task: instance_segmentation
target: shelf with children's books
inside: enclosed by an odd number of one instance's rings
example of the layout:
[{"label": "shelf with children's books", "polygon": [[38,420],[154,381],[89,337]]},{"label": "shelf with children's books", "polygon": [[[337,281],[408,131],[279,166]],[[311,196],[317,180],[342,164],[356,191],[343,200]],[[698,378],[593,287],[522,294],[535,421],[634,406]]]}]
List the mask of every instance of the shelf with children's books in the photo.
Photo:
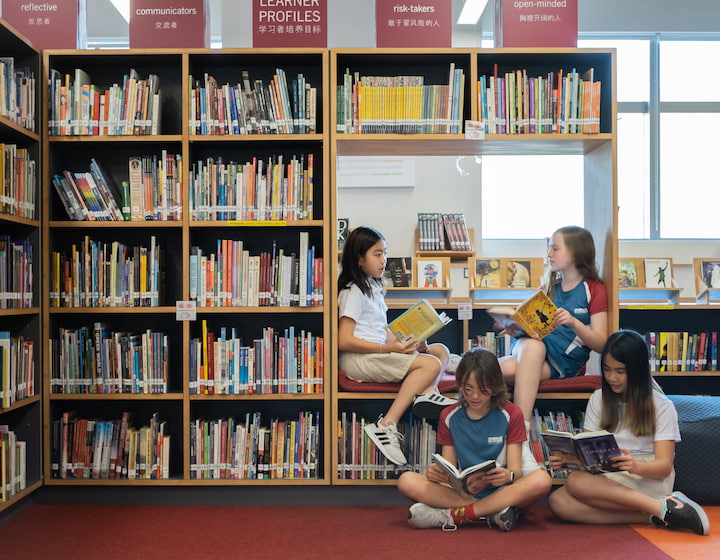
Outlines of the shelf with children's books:
[{"label": "shelf with children's books", "polygon": [[[619,325],[618,289],[616,278],[618,261],[616,151],[616,53],[613,49],[536,48],[450,49],[341,49],[330,50],[331,86],[332,143],[336,156],[580,155],[584,161],[583,189],[585,202],[585,226],[593,234],[600,271],[608,292],[608,331],[613,332]],[[447,134],[428,133],[421,127],[410,127],[402,133],[389,129],[375,130],[372,116],[370,133],[363,129],[363,113],[354,114],[346,109],[354,103],[353,88],[361,76],[395,77],[419,74],[424,76],[425,83],[445,83],[451,63],[463,69],[465,80],[463,108],[459,113],[464,121],[458,131]],[[586,89],[587,100],[593,95],[596,105],[591,115],[578,96],[566,98],[570,104],[574,98],[574,113],[570,109],[557,121],[557,102],[555,106],[555,121],[537,121],[542,115],[521,114],[520,128],[514,133],[490,128],[482,103],[481,77],[504,77],[505,73],[516,75],[519,70],[521,90],[530,93],[525,87],[533,77],[534,93],[538,93],[542,78],[549,78],[562,95],[565,76],[570,76],[570,92],[574,82],[582,95],[581,81],[597,82],[594,94]],[[453,276],[453,284],[467,276],[468,288],[452,290],[448,306],[469,304],[474,318],[459,320],[458,338],[450,351],[464,351],[477,316],[486,316],[484,310],[494,305],[518,304],[536,292],[540,284],[539,276],[522,287],[477,285],[473,283],[475,260],[484,260],[481,241],[474,240],[473,250],[462,258],[468,260],[467,274],[462,270]],[[395,393],[342,393],[333,371],[333,399],[339,411],[353,412],[353,404],[368,406],[376,399],[385,400],[385,405],[376,406],[379,413]],[[566,407],[583,407],[590,393],[586,391],[551,391],[538,397],[549,404],[556,400]],[[412,258],[445,257],[455,261],[458,253],[447,251],[429,254],[419,254]],[[466,121],[482,122],[482,135],[466,134]],[[409,299],[400,303],[385,297],[392,311],[412,303]],[[336,170],[331,168],[333,185],[337,184]],[[340,465],[336,449],[332,465]],[[355,218],[346,209],[344,213],[352,223]],[[333,277],[337,278],[337,263],[333,263]],[[333,342],[332,354],[337,356],[337,343]],[[333,315],[333,330],[337,330],[337,317]],[[359,87],[361,103],[365,83]],[[334,427],[334,441],[340,428]],[[490,323],[482,332],[493,329]],[[538,259],[542,270],[542,253]],[[548,98],[538,95],[538,101]],[[348,484],[365,482],[344,481]],[[342,197],[342,189],[335,194]]]},{"label": "shelf with children's books", "polygon": [[[45,355],[51,361],[63,343],[68,351],[47,376],[45,445],[50,450],[55,440],[51,427],[68,411],[80,418],[114,421],[130,408],[138,430],[157,411],[170,434],[169,467],[163,477],[112,480],[89,477],[53,477],[51,459],[45,460],[45,478],[55,484],[168,484],[185,485],[328,484],[330,400],[327,377],[330,320],[322,289],[329,284],[329,163],[327,85],[328,49],[131,49],[120,51],[44,51],[46,77],[52,86],[45,103],[48,129],[44,162],[45,254]],[[267,432],[273,449],[295,445],[294,437],[308,437],[294,452],[308,452],[302,473],[274,468],[272,477],[257,476],[262,457],[251,455],[252,443]],[[196,424],[211,432],[245,424],[252,417],[250,439],[245,439],[246,457],[232,443],[240,432],[217,434],[224,453],[236,450],[237,457],[223,456],[223,462],[244,461],[248,470],[213,470],[217,457],[195,459],[197,447],[207,444]],[[85,84],[108,117],[95,125],[91,101],[86,130],[82,102],[79,117],[60,118],[60,97]],[[112,206],[83,210],[81,204],[99,200],[105,192],[74,190],[71,179],[96,178],[98,166],[121,216]],[[92,352],[86,363],[74,361],[77,340],[86,341]],[[119,112],[133,97],[135,91],[136,111]],[[106,363],[106,352],[118,352],[118,363]],[[122,286],[123,273],[136,282],[134,288]],[[248,381],[250,369],[270,376]],[[64,192],[76,192],[77,209]],[[103,367],[73,377],[100,362]],[[127,254],[129,266],[114,256]],[[116,93],[124,102],[111,101]]]},{"label": "shelf with children's books", "polygon": [[0,493],[0,512],[12,507],[42,486],[42,363],[40,350],[42,338],[41,267],[41,224],[42,214],[39,193],[41,147],[39,111],[41,52],[5,21],[0,19],[0,86],[4,94],[0,100],[0,156],[6,164],[0,191],[0,268],[3,272],[3,286],[0,292],[0,430],[2,452],[0,461],[3,483]]}]

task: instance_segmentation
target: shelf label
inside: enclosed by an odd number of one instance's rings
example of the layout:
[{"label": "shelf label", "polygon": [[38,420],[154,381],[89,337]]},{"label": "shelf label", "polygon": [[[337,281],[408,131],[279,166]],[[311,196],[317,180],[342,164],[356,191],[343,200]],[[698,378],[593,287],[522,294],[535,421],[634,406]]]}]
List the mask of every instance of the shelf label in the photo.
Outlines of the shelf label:
[{"label": "shelf label", "polygon": [[412,47],[443,48],[452,46],[452,3],[445,0],[376,0],[375,4],[376,14],[376,47]]},{"label": "shelf label", "polygon": [[495,0],[495,42],[497,47],[577,47],[578,23],[578,0],[550,0],[539,2],[528,0]]},{"label": "shelf label", "polygon": [[286,2],[275,0],[253,0],[253,47],[327,47],[327,0],[307,0],[292,2]]},{"label": "shelf label", "polygon": [[284,220],[230,220],[225,223],[229,227],[243,227],[252,226],[256,227],[279,226],[287,226],[287,222]]},{"label": "shelf label", "polygon": [[32,42],[37,49],[77,49],[78,11],[78,2],[63,1],[57,0],[53,2],[28,2],[18,0],[2,2],[2,17]]},{"label": "shelf label", "polygon": [[196,301],[176,301],[176,320],[181,321],[196,321]]},{"label": "shelf label", "polygon": [[205,0],[183,0],[182,4],[174,0],[130,0],[129,39],[130,48],[210,48],[210,19]]},{"label": "shelf label", "polygon": [[472,320],[472,305],[468,302],[458,303],[458,320]]}]

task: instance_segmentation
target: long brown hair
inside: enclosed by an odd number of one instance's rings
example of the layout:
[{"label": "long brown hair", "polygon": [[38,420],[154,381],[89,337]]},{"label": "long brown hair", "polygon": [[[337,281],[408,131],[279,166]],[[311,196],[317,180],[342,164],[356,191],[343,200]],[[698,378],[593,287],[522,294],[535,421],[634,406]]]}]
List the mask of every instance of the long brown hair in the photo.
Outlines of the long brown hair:
[{"label": "long brown hair", "polygon": [[[567,249],[572,253],[575,266],[582,276],[586,279],[602,282],[596,262],[596,252],[593,238],[591,233],[587,229],[577,226],[566,226],[556,230],[554,234],[560,234]],[[551,298],[553,297],[557,283],[561,276],[560,273],[551,271],[548,266],[545,285],[546,291]]]}]

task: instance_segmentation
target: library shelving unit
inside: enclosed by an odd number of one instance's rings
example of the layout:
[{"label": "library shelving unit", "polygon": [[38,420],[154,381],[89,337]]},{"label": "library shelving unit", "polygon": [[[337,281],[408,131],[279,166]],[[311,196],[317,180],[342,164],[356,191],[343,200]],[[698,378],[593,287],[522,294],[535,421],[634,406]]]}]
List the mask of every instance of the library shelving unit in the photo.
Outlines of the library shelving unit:
[{"label": "library shelving unit", "polygon": [[[330,308],[320,294],[298,305],[269,295],[279,293],[279,284],[267,285],[266,300],[243,299],[238,282],[251,282],[241,277],[243,250],[249,262],[264,255],[287,256],[288,278],[299,273],[304,240],[316,279],[308,278],[308,285],[328,286],[330,263],[326,263],[330,235],[329,156],[327,102],[328,53],[326,49],[133,49],[101,51],[51,50],[43,52],[45,80],[53,70],[73,83],[79,68],[101,92],[118,83],[133,69],[141,80],[157,75],[160,92],[160,124],[151,134],[77,135],[46,134],[43,166],[44,250],[44,352],[48,365],[44,381],[45,449],[52,450],[44,461],[45,482],[50,485],[174,485],[178,486],[312,484],[329,484],[329,344],[322,343],[330,334]],[[93,157],[117,188],[126,180],[133,191],[129,161],[138,157],[178,163],[176,177],[165,184],[181,183],[176,207],[151,215],[149,199],[137,221],[70,221],[52,181],[56,174],[88,171]],[[150,477],[141,477],[138,463],[136,476],[97,477],[77,468],[72,472],[56,442],[62,440],[63,417],[117,422],[127,411],[135,428],[160,425],[170,452]],[[92,253],[93,241],[99,249],[121,243],[143,266],[145,249],[149,275],[153,251],[158,255],[158,286],[135,286],[134,301],[108,298],[104,304],[89,299],[72,302],[53,275],[54,262],[76,247],[79,254]],[[93,339],[87,345],[97,351],[94,336],[109,336],[130,339],[149,332],[151,347],[167,362],[144,383],[125,382],[125,392],[111,392],[113,384],[91,375],[88,381],[61,381],[57,347],[66,333],[84,333]],[[286,120],[282,129],[243,132],[236,112],[237,130],[220,126],[223,109],[237,106],[246,78],[250,97],[260,105],[260,80],[268,90],[279,69],[284,70],[290,97],[285,101],[293,108],[293,82],[300,74],[316,96],[316,114]],[[313,211],[302,213],[271,200],[266,209],[231,196],[232,187],[250,176],[248,170],[255,172],[249,192],[262,187],[269,196],[272,177],[281,185],[300,179]],[[270,377],[262,384],[241,378],[240,355],[246,353],[273,372],[282,356],[290,379],[304,372],[298,383]],[[246,467],[229,464],[233,441],[241,442],[243,426],[260,446],[243,455]],[[282,353],[272,347],[281,344],[286,332],[295,334]],[[44,99],[44,123],[49,121],[50,99]],[[88,267],[89,278],[103,270]],[[218,196],[200,200],[198,193]],[[90,283],[90,296],[99,295]]]},{"label": "library shelving unit", "polygon": [[[593,233],[602,275],[608,288],[610,333],[617,328],[619,319],[616,276],[618,254],[617,221],[615,51],[610,49],[536,48],[460,49],[330,49],[331,114],[336,118],[331,134],[334,156],[405,155],[581,155],[584,159],[584,226]],[[526,70],[528,76],[547,76],[549,72],[576,70],[580,76],[592,67],[595,80],[602,84],[598,133],[486,134],[479,138],[464,134],[465,126],[440,133],[366,133],[348,127],[347,96],[353,93],[346,85],[353,76],[424,76],[424,84],[449,84],[450,68],[464,70],[464,101],[453,117],[461,122],[479,120],[478,85],[481,76]],[[332,396],[335,421],[344,413],[349,417],[353,412],[371,422],[386,409],[394,393],[342,393],[337,385],[337,360],[333,364]],[[343,467],[338,444],[333,443],[332,475],[334,484],[394,484],[392,480],[379,480],[371,475],[348,480],[338,474]],[[553,393],[539,396],[547,405],[576,406],[590,395]],[[463,336],[452,346],[464,348],[469,326],[465,325],[455,331]],[[493,304],[474,298],[471,302],[475,314]],[[343,428],[333,423],[333,442],[338,442]],[[332,309],[332,333],[337,333],[337,309]],[[337,343],[333,335],[332,354],[337,357]],[[331,168],[332,180],[335,185],[335,169]],[[336,213],[334,200],[331,212]],[[338,278],[335,267],[332,276]]]},{"label": "library shelving unit", "polygon": [[[715,343],[715,365],[712,364],[712,333],[717,333],[718,305],[684,302],[660,304],[620,304],[620,327],[636,330],[642,334],[656,333],[656,350],[659,359],[664,353],[667,358],[668,349],[662,350],[661,345],[660,332],[687,334],[691,336],[704,334],[708,339],[707,351],[704,356],[705,363],[700,366],[693,364],[684,366],[679,364],[674,367],[653,367],[653,376],[667,394],[686,394],[715,395],[720,394],[720,372],[717,365],[717,343]],[[682,359],[682,349],[678,344],[677,358]],[[677,337],[676,342],[681,343],[683,338]]]},{"label": "library shelving unit", "polygon": [[[40,236],[40,208],[36,201],[41,143],[37,120],[41,54],[39,50],[6,22],[0,18],[0,56],[4,65],[2,79],[6,88],[16,81],[15,73],[27,68],[27,77],[31,72],[34,84],[15,110],[3,101],[0,116],[0,141],[3,145],[2,156],[11,173],[4,176],[0,192],[3,196],[0,205],[0,242],[2,246],[3,274],[0,305],[1,334],[3,351],[0,410],[0,424],[3,432],[12,432],[15,440],[25,447],[25,459],[20,471],[8,464],[11,458],[20,456],[10,450],[11,440],[6,440],[1,456],[4,486],[0,495],[0,511],[7,509],[33,492],[42,485],[42,447],[41,364],[40,357],[41,329],[39,256],[41,251]],[[10,340],[15,348],[22,347],[21,341],[33,344],[26,346],[23,360],[29,365],[23,373],[19,364],[10,369]],[[21,115],[32,116],[32,120],[22,120]],[[28,273],[33,276],[28,284]]]}]

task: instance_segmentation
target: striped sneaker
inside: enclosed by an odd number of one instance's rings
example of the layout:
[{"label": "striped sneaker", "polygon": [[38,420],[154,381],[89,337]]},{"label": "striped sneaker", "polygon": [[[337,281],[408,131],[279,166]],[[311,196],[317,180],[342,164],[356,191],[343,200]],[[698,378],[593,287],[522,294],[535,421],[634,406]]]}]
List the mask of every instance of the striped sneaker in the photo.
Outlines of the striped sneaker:
[{"label": "striped sneaker", "polygon": [[457,403],[455,399],[448,398],[435,391],[432,391],[428,393],[417,395],[413,401],[412,412],[417,416],[423,418],[437,419],[444,408]]},{"label": "striped sneaker", "polygon": [[400,442],[403,438],[402,434],[398,432],[395,422],[393,422],[388,425],[381,425],[379,419],[377,423],[367,424],[364,429],[366,433],[384,456],[393,463],[400,466],[407,464],[407,460],[401,448]]}]

